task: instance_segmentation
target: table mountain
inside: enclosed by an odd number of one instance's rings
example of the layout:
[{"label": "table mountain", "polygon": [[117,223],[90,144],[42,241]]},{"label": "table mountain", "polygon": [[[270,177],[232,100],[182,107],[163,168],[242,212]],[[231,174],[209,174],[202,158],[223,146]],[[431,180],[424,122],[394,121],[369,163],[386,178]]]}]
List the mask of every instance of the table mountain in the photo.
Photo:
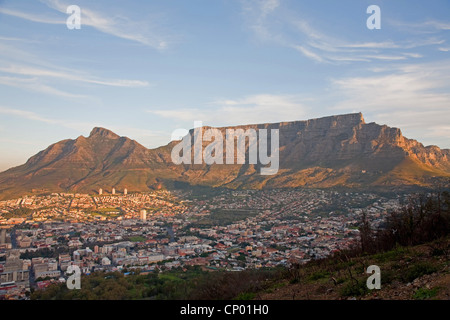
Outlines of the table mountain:
[{"label": "table mountain", "polygon": [[[276,175],[260,175],[261,164],[248,164],[249,146],[246,142],[246,164],[219,165],[193,164],[174,165],[171,160],[171,150],[178,142],[174,141],[165,146],[150,150],[126,137],[121,137],[104,128],[94,128],[88,137],[81,136],[74,140],[63,140],[52,145],[32,157],[24,164],[0,173],[0,198],[19,197],[24,193],[65,191],[94,193],[100,188],[109,192],[114,186],[118,192],[126,188],[130,191],[146,191],[179,182],[189,185],[223,186],[233,188],[308,187],[326,187],[341,186],[359,188],[413,186],[432,186],[439,178],[446,182],[450,176],[450,150],[431,146],[426,147],[417,141],[405,138],[399,129],[373,123],[365,123],[361,113],[325,117],[311,120],[217,128],[225,136],[226,129],[268,129],[270,138],[270,129],[279,129],[279,169]],[[203,148],[211,142],[203,141]]]}]

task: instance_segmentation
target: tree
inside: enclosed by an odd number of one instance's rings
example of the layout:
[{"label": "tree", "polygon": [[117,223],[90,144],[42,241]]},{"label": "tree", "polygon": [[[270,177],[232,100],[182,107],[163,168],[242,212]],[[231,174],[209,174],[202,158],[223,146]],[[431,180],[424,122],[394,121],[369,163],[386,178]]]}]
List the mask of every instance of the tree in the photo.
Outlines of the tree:
[{"label": "tree", "polygon": [[361,224],[359,228],[360,235],[361,251],[362,253],[367,252],[370,248],[372,241],[372,237],[373,235],[369,220],[368,220],[367,216],[367,212],[364,210],[362,213],[361,220]]}]

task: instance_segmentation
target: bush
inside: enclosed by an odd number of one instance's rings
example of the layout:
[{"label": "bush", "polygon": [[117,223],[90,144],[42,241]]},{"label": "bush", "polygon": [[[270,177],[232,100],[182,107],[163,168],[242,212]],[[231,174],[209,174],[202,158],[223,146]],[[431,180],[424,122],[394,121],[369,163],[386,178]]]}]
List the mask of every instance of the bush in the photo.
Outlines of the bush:
[{"label": "bush", "polygon": [[366,281],[358,281],[358,283],[351,282],[344,286],[341,290],[341,295],[344,296],[362,296],[368,293],[369,291],[365,282]]},{"label": "bush", "polygon": [[431,274],[437,271],[437,267],[429,263],[425,262],[415,264],[407,270],[405,275],[404,278],[407,282],[411,282],[416,279],[424,275]]},{"label": "bush", "polygon": [[405,248],[401,247],[402,246],[398,246],[390,251],[379,253],[373,256],[378,262],[382,262],[391,261],[396,259],[399,257],[403,256],[406,251]]},{"label": "bush", "polygon": [[[393,249],[396,245],[407,246],[412,246],[425,243],[445,237],[450,234],[450,195],[447,191],[436,195],[426,197],[422,195],[416,196],[411,198],[409,203],[400,209],[389,213],[386,220],[386,226],[383,230],[375,231],[371,229],[366,213],[363,212],[360,229],[360,244],[359,253],[374,253],[387,251]],[[434,254],[442,254],[442,249],[438,249]]]},{"label": "bush", "polygon": [[324,270],[320,270],[315,272],[309,276],[308,280],[313,281],[315,281],[321,279],[326,278],[330,276],[330,273],[328,271]]},{"label": "bush", "polygon": [[197,285],[194,292],[188,297],[189,299],[200,300],[233,299],[237,297],[241,299],[251,299],[251,292],[258,292],[270,287],[271,281],[269,280],[279,279],[280,275],[277,270],[263,269],[259,269],[257,270],[246,270],[238,272],[216,272],[208,274]]},{"label": "bush", "polygon": [[432,289],[420,288],[416,291],[413,297],[414,299],[419,300],[423,300],[432,298],[436,296],[438,291],[438,289],[437,287]]},{"label": "bush", "polygon": [[239,294],[236,298],[236,300],[253,300],[255,298],[256,294],[254,293],[249,292],[247,293],[243,293]]}]

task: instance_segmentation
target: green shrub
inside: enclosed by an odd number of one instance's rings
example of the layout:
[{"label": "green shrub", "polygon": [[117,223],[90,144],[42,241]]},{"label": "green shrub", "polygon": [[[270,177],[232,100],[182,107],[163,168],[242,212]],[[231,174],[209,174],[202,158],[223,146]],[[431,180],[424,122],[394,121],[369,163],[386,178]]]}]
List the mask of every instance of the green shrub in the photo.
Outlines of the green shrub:
[{"label": "green shrub", "polygon": [[240,293],[236,298],[236,300],[253,300],[255,298],[256,294],[251,292],[246,292],[244,293]]},{"label": "green shrub", "polygon": [[386,270],[381,272],[381,285],[385,285],[391,283],[396,279],[399,273],[394,271],[388,270]]},{"label": "green shrub", "polygon": [[308,278],[308,280],[313,281],[315,281],[321,279],[326,278],[330,276],[330,273],[328,271],[324,270],[320,270],[311,274]]},{"label": "green shrub", "polygon": [[427,262],[421,262],[416,264],[415,264],[407,270],[404,278],[407,282],[411,282],[417,278],[418,278],[424,275],[431,274],[437,271],[437,267]]},{"label": "green shrub", "polygon": [[358,281],[358,284],[351,282],[344,286],[341,290],[341,295],[344,296],[362,296],[368,293],[370,289],[368,289],[365,281]]},{"label": "green shrub", "polygon": [[385,252],[379,253],[374,255],[373,258],[377,260],[375,261],[381,262],[385,262],[395,260],[400,257],[404,255],[406,253],[406,249],[404,247],[398,246],[392,250]]},{"label": "green shrub", "polygon": [[415,293],[413,297],[414,299],[419,300],[429,299],[435,297],[437,294],[439,288],[435,287],[436,288],[429,289],[423,288],[419,288]]}]

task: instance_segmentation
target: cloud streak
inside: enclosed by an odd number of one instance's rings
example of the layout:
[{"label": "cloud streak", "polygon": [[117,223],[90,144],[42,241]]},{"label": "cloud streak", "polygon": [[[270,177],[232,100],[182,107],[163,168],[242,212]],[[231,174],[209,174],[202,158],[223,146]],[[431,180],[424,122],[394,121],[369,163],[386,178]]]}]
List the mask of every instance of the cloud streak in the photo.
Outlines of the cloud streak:
[{"label": "cloud streak", "polygon": [[20,78],[14,77],[0,76],[0,84],[8,86],[15,87],[22,89],[34,91],[35,92],[58,96],[66,98],[84,98],[87,96],[77,94],[73,94],[68,92],[57,89],[51,86],[45,84],[39,79],[35,77],[31,78]]},{"label": "cloud streak", "polygon": [[[444,40],[434,37],[424,39],[420,38],[411,40],[395,41],[389,40],[381,42],[350,42],[337,35],[325,34],[316,28],[305,18],[301,17],[288,8],[279,0],[245,0],[243,4],[243,11],[250,28],[260,40],[296,50],[305,57],[318,63],[338,64],[348,62],[395,61],[421,58],[423,56],[416,52],[405,52],[405,50],[411,50],[421,47],[438,45],[444,43]],[[434,27],[443,30],[450,28],[450,24],[439,22],[430,23]]]},{"label": "cloud streak", "polygon": [[[0,105],[0,115],[5,115],[20,118],[18,119],[34,121],[50,125],[58,126],[74,130],[82,134],[86,135],[95,127],[100,126],[105,127],[115,132],[120,135],[122,133],[149,148],[155,148],[167,144],[170,140],[170,135],[166,132],[155,130],[143,129],[134,127],[130,127],[126,125],[109,124],[93,122],[77,121],[71,121],[46,117],[46,116],[30,111]],[[26,143],[33,146],[33,143]]]},{"label": "cloud streak", "polygon": [[82,132],[86,132],[96,126],[98,124],[87,122],[80,122],[74,121],[50,118],[47,117],[32,111],[23,110],[6,106],[0,106],[0,114],[2,114],[17,117],[24,120],[29,120],[43,123],[47,124],[56,125],[67,128]]},{"label": "cloud streak", "polygon": [[45,69],[22,65],[14,64],[10,64],[8,67],[0,66],[0,72],[10,73],[11,74],[28,76],[39,77],[52,78],[73,81],[83,82],[107,86],[120,87],[145,87],[150,84],[146,81],[135,80],[119,79],[104,79],[93,77],[87,74],[80,74],[80,72],[73,70],[66,72],[58,71],[49,69]]},{"label": "cloud streak", "polygon": [[[81,19],[82,27],[87,26],[91,27],[101,32],[120,38],[135,42],[160,50],[166,49],[169,43],[167,37],[154,30],[156,28],[154,24],[152,27],[148,21],[137,21],[122,15],[110,15],[90,9],[85,5],[81,7]],[[22,19],[38,23],[51,24],[66,24],[66,20],[68,16],[66,12],[67,7],[72,4],[56,0],[41,0],[41,2],[60,13],[64,14],[64,16],[51,18],[30,13],[6,8],[0,8],[0,13]]]},{"label": "cloud streak", "polygon": [[11,9],[5,8],[0,7],[0,13],[3,14],[15,17],[33,22],[39,23],[52,24],[65,24],[66,20],[62,18],[51,18],[39,16],[34,14],[15,10]]},{"label": "cloud streak", "polygon": [[223,99],[211,102],[211,108],[193,108],[149,110],[147,112],[166,118],[184,122],[188,125],[192,125],[194,121],[203,121],[203,125],[219,126],[223,126],[247,124],[253,124],[273,122],[292,121],[302,119],[311,114],[311,108],[306,105],[303,97],[291,95],[258,94],[260,95],[252,95],[237,99]]},{"label": "cloud streak", "polygon": [[[164,37],[148,30],[148,22],[142,22],[132,21],[130,18],[122,16],[110,16],[83,6],[81,9],[82,15],[82,25],[90,26],[104,33],[109,34],[124,39],[136,42],[158,49],[165,49],[168,44]],[[50,7],[62,13],[66,13],[67,7],[71,4],[58,0],[40,0]]]},{"label": "cloud streak", "polygon": [[437,62],[411,65],[403,65],[391,66],[385,69],[376,70],[373,75],[369,76],[350,77],[333,80],[332,87],[339,100],[331,110],[361,111],[378,123],[384,123],[401,128],[408,133],[409,137],[417,139],[426,143],[434,143],[438,142],[441,146],[450,147],[448,131],[448,119],[450,119],[450,60]]}]

